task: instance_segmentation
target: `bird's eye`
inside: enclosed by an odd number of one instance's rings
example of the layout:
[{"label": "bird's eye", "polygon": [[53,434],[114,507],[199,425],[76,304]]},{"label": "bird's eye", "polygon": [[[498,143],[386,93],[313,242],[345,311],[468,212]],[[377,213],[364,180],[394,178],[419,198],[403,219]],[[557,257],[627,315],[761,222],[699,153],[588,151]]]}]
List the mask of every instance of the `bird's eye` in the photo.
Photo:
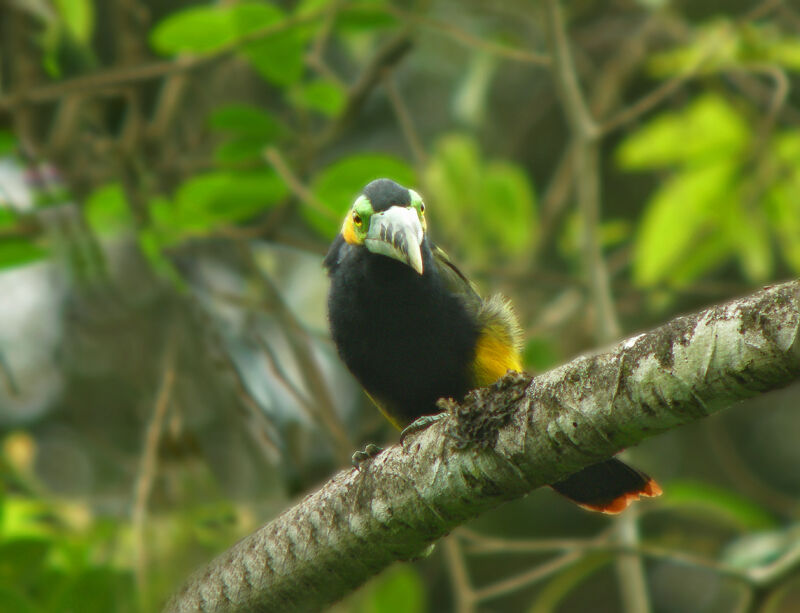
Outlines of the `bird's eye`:
[{"label": "bird's eye", "polygon": [[425,206],[424,203],[420,203],[420,212],[423,212],[423,214],[425,210]]},{"label": "bird's eye", "polygon": [[358,213],[354,212],[353,211],[352,219],[356,226],[361,226],[362,224],[362,219]]}]

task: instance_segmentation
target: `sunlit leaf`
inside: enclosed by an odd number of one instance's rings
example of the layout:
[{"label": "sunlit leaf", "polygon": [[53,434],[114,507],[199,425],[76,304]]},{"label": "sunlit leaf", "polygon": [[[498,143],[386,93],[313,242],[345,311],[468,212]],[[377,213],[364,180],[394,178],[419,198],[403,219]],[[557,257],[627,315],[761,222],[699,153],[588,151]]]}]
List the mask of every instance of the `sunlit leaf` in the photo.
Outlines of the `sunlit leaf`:
[{"label": "sunlit leaf", "polygon": [[78,41],[83,44],[89,44],[94,30],[94,6],[91,0],[55,0],[55,5],[59,12],[64,23],[72,36]]},{"label": "sunlit leaf", "polygon": [[792,70],[800,71],[800,42],[795,37],[786,39],[775,41],[770,50],[771,57],[774,62]]},{"label": "sunlit leaf", "polygon": [[730,490],[708,484],[689,481],[673,481],[666,487],[662,502],[664,506],[705,514],[716,520],[724,521],[742,530],[762,530],[772,528],[777,525],[777,520],[772,514],[754,502]]},{"label": "sunlit leaf", "polygon": [[485,168],[478,197],[477,210],[485,240],[495,245],[510,255],[515,255],[532,245],[535,235],[536,209],[535,196],[527,176],[521,168],[508,162],[497,161],[488,163]]},{"label": "sunlit leaf", "polygon": [[731,201],[731,186],[736,170],[731,163],[716,163],[685,171],[669,180],[656,192],[646,209],[636,239],[633,260],[633,277],[640,285],[649,285],[670,279],[671,272],[684,256],[701,243],[721,232],[716,220],[720,208],[726,209],[737,205]]},{"label": "sunlit leaf", "polygon": [[114,183],[103,186],[95,190],[87,199],[84,206],[84,214],[91,229],[98,235],[115,236],[131,230],[133,223],[133,218],[122,187],[119,183]]},{"label": "sunlit leaf", "polygon": [[537,226],[535,193],[526,174],[520,167],[505,161],[484,161],[476,141],[471,137],[460,134],[451,134],[438,141],[425,173],[425,184],[429,193],[422,195],[431,201],[430,214],[435,234],[451,249],[463,249],[462,256],[478,261],[484,261],[489,256],[518,256],[535,242]]},{"label": "sunlit leaf", "polygon": [[310,224],[325,236],[332,237],[338,232],[343,217],[363,187],[372,180],[386,177],[411,188],[416,184],[414,170],[405,162],[397,158],[382,154],[360,154],[347,157],[327,167],[315,177],[312,183],[312,191],[325,210],[319,211],[306,204],[301,210]]},{"label": "sunlit leaf", "polygon": [[648,70],[655,76],[660,78],[697,71],[708,73],[713,72],[736,65],[740,61],[741,41],[730,19],[721,18],[704,25],[694,30],[692,39],[687,45],[654,54],[648,61]]},{"label": "sunlit leaf", "polygon": [[760,210],[744,211],[738,207],[731,207],[722,220],[722,225],[733,248],[741,264],[742,269],[747,279],[756,282],[766,281],[772,273],[774,267],[771,237],[766,221]]},{"label": "sunlit leaf", "polygon": [[623,141],[617,152],[617,160],[622,167],[629,170],[655,168],[676,165],[692,165],[706,163],[720,157],[731,157],[742,151],[748,142],[749,130],[747,123],[727,101],[715,95],[705,95],[694,101],[685,110],[661,114],[636,131]]},{"label": "sunlit leaf", "polygon": [[155,51],[164,55],[168,55],[184,52],[202,53],[212,51],[236,39],[238,34],[231,16],[231,6],[194,6],[171,14],[157,24],[151,31],[150,41]]}]

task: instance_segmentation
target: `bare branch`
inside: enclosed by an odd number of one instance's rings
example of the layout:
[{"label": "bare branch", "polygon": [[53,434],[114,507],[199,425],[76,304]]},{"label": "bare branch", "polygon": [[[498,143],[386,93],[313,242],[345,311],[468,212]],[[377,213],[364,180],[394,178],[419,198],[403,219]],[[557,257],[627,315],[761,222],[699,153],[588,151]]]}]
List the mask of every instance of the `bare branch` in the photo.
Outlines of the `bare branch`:
[{"label": "bare branch", "polygon": [[784,386],[800,378],[800,280],[767,288],[753,295],[674,320],[655,330],[637,335],[601,353],[581,357],[535,378],[513,373],[494,386],[472,392],[463,404],[444,402],[447,413],[430,428],[405,440],[405,447],[395,445],[357,470],[343,470],[317,491],[227,551],[194,576],[167,606],[167,611],[316,610],[341,597],[396,560],[414,558],[436,540],[474,516],[603,459],[654,434],[703,418],[741,399]]}]

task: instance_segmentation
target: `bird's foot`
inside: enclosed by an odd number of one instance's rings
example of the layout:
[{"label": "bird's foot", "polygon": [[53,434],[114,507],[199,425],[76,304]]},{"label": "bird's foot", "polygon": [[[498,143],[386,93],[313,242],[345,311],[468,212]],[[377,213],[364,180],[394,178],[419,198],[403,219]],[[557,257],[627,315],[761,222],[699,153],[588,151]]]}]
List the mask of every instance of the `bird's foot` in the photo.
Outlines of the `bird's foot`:
[{"label": "bird's foot", "polygon": [[406,438],[410,435],[424,430],[444,417],[447,414],[443,412],[433,415],[426,415],[420,417],[403,429],[400,435],[400,444],[403,445]]},{"label": "bird's foot", "polygon": [[375,457],[383,451],[384,449],[372,443],[366,445],[363,451],[356,451],[352,456],[351,461],[356,470],[360,470],[361,465],[366,461]]}]

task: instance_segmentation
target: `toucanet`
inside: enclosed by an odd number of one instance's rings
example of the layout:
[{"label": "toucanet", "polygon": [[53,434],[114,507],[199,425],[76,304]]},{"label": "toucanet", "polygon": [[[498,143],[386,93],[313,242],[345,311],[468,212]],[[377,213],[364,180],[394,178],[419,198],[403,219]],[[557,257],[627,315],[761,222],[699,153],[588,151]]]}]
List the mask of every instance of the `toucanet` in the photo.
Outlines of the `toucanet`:
[{"label": "toucanet", "polygon": [[[521,371],[521,330],[509,301],[498,294],[484,300],[470,281],[428,237],[425,206],[419,194],[388,179],[378,179],[365,186],[345,217],[340,233],[334,240],[324,262],[331,280],[327,306],[332,335],[340,357],[386,418],[400,430],[421,418],[438,413],[437,400],[444,397],[461,401],[469,390],[493,383],[509,371]],[[589,510],[618,513],[641,496],[655,496],[661,493],[659,485],[646,474],[613,457],[584,469],[550,487]],[[369,456],[380,450],[373,445],[366,448]]]}]

